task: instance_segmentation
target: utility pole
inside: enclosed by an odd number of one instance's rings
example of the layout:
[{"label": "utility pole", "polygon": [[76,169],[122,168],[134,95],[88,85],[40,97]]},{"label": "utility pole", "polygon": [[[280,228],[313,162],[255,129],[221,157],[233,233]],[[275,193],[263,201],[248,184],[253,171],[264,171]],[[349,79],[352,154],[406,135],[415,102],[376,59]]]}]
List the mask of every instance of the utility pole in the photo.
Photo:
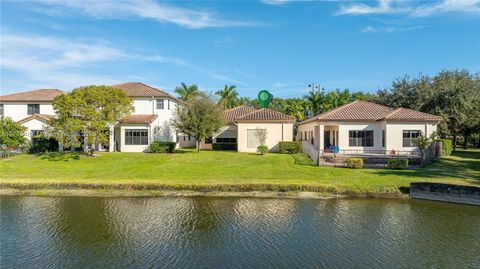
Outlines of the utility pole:
[{"label": "utility pole", "polygon": [[310,87],[313,92],[320,91],[321,89],[321,85],[319,84],[312,83],[308,85],[309,89]]}]

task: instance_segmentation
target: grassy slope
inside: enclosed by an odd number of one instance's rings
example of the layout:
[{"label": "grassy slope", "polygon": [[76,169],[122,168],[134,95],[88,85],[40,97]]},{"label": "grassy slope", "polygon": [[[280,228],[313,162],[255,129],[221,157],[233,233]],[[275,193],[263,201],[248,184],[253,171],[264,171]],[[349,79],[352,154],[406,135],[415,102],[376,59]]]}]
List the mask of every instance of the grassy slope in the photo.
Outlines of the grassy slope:
[{"label": "grassy slope", "polygon": [[238,185],[253,184],[279,184],[283,185],[296,184],[312,186],[320,186],[341,192],[345,191],[362,192],[398,192],[398,187],[407,186],[413,181],[431,181],[462,184],[473,184],[480,185],[480,151],[459,151],[453,156],[446,157],[424,169],[418,170],[356,169],[310,166],[302,155],[293,156],[278,154],[271,154],[264,156],[253,154],[232,152],[208,151],[198,153],[186,151],[178,154],[111,153],[104,153],[94,158],[67,154],[61,158],[56,158],[51,155],[20,155],[0,161],[0,178],[2,183],[79,183],[84,184],[95,183],[193,185],[228,184]]}]

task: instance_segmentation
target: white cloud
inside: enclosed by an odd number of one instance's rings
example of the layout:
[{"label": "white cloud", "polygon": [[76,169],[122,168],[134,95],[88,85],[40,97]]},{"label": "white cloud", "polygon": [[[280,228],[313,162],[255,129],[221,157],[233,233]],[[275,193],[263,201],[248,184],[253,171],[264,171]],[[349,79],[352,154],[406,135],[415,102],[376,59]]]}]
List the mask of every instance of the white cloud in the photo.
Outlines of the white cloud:
[{"label": "white cloud", "polygon": [[[7,84],[16,86],[49,87],[68,89],[81,85],[96,84],[110,84],[125,80],[125,78],[103,74],[101,70],[111,71],[117,64],[130,65],[146,62],[154,62],[179,66],[206,75],[212,79],[222,81],[222,83],[236,83],[243,86],[247,84],[215,71],[200,67],[181,58],[154,54],[141,53],[117,47],[104,40],[86,39],[69,39],[52,36],[39,36],[14,34],[10,32],[4,32],[0,41],[0,48],[2,52],[0,66],[2,70],[2,89]],[[4,71],[9,71],[9,76],[5,78]],[[128,74],[133,77],[138,74]]]},{"label": "white cloud", "polygon": [[194,9],[189,9],[175,6],[150,0],[125,0],[121,1],[105,0],[98,1],[96,0],[85,0],[81,1],[75,0],[37,0],[34,4],[34,9],[43,13],[54,16],[75,16],[72,14],[92,17],[102,19],[126,19],[130,18],[149,19],[164,23],[172,23],[183,27],[195,29],[213,27],[257,26],[257,23],[243,21],[225,20],[219,18],[214,14],[206,10]]},{"label": "white cloud", "polygon": [[434,2],[430,4],[418,5],[413,1],[378,0],[378,4],[375,6],[367,5],[363,3],[348,5],[342,5],[336,15],[356,15],[379,14],[389,14],[400,13],[418,17],[423,17],[446,13],[460,12],[461,13],[472,13],[470,14],[480,15],[480,0],[445,0]]},{"label": "white cloud", "polygon": [[428,26],[420,25],[419,26],[399,27],[390,27],[392,26],[386,27],[381,27],[367,26],[361,29],[360,32],[365,33],[370,33],[368,34],[377,33],[385,33],[402,32],[411,31],[421,29],[426,27]]}]

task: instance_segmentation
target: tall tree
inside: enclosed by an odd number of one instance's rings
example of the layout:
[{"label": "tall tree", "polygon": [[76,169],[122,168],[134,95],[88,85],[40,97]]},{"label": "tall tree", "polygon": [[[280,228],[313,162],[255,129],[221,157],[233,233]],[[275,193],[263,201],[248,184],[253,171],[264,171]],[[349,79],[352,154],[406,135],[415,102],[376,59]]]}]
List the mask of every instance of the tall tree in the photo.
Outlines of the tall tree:
[{"label": "tall tree", "polygon": [[199,91],[197,85],[194,84],[190,86],[188,86],[184,83],[182,81],[181,86],[175,88],[174,92],[175,91],[183,101],[187,101],[193,97],[199,94]]},{"label": "tall tree", "polygon": [[229,109],[234,107],[237,105],[238,101],[238,93],[236,90],[236,86],[234,85],[229,86],[225,85],[224,89],[220,91],[214,93],[220,97],[220,103],[225,109]]},{"label": "tall tree", "polygon": [[[431,86],[432,95],[421,108],[422,111],[442,116],[444,119],[444,123],[448,128],[449,135],[452,135],[454,150],[456,147],[456,140],[459,135],[468,135],[470,130],[475,129],[475,126],[479,124],[480,118],[480,111],[477,106],[480,102],[480,83],[479,74],[473,75],[466,70],[456,70],[454,71],[444,71],[439,73],[433,80]],[[445,136],[445,133],[440,133],[441,136]],[[444,129],[439,130],[444,131]]]},{"label": "tall tree", "polygon": [[287,102],[285,104],[284,109],[284,113],[297,118],[297,120],[302,121],[305,119],[305,114],[304,116],[305,110],[305,102],[301,99],[296,98],[292,99],[287,99]]},{"label": "tall tree", "polygon": [[24,133],[26,129],[25,127],[14,121],[9,117],[0,116],[0,145],[3,151],[8,154],[11,149],[19,146],[25,142],[26,138],[24,137]]},{"label": "tall tree", "polygon": [[202,93],[190,99],[190,101],[184,105],[178,106],[174,112],[172,123],[175,128],[180,132],[184,134],[189,135],[195,138],[197,145],[196,144],[197,151],[200,151],[200,142],[216,133],[223,125],[222,116],[222,109],[211,96]]},{"label": "tall tree", "polygon": [[94,143],[108,143],[109,137],[108,129],[126,115],[133,111],[132,100],[121,90],[112,88],[108,86],[97,86],[93,85],[74,89],[70,93],[57,96],[53,101],[53,105],[57,118],[51,122],[51,135],[61,143],[66,146],[72,145],[76,146],[80,143],[78,134],[82,134],[84,139],[84,143],[91,145],[91,154],[94,155]]},{"label": "tall tree", "polygon": [[319,114],[323,112],[322,105],[325,99],[324,93],[324,89],[321,90],[323,91],[312,91],[314,90],[309,91],[308,95],[306,95],[303,97],[305,100],[305,105],[308,110],[308,112],[307,113],[309,117]]}]

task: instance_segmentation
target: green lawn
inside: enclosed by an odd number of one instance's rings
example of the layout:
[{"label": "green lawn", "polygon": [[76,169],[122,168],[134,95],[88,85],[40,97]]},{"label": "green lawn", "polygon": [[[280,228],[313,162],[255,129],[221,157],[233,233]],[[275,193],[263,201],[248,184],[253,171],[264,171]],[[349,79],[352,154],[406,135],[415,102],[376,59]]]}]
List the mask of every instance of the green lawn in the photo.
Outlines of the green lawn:
[{"label": "green lawn", "polygon": [[295,155],[271,154],[264,156],[253,154],[222,151],[206,151],[198,153],[191,151],[172,154],[122,153],[102,153],[97,157],[89,157],[81,155],[65,154],[61,157],[55,154],[45,155],[19,155],[0,161],[0,179],[2,184],[48,184],[52,183],[79,184],[152,184],[181,187],[182,186],[263,186],[258,189],[267,189],[277,185],[276,189],[292,186],[307,190],[323,190],[331,192],[398,192],[400,187],[405,186],[414,181],[430,181],[461,184],[471,184],[480,185],[480,151],[459,151],[452,156],[444,157],[439,161],[423,169],[415,170],[355,169],[311,166],[310,161],[302,154]]}]

